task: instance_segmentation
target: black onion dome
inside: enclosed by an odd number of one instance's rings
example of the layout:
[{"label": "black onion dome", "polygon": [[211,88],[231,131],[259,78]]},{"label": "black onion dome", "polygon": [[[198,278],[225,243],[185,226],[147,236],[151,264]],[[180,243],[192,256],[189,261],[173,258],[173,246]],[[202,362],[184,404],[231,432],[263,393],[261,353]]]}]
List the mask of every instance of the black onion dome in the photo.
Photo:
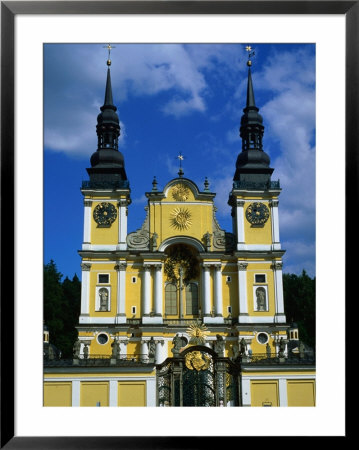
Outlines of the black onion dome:
[{"label": "black onion dome", "polygon": [[124,167],[124,158],[121,152],[117,150],[109,149],[101,149],[101,151],[97,151],[92,154],[90,161],[92,167],[105,166],[109,166],[109,165],[113,166]]}]

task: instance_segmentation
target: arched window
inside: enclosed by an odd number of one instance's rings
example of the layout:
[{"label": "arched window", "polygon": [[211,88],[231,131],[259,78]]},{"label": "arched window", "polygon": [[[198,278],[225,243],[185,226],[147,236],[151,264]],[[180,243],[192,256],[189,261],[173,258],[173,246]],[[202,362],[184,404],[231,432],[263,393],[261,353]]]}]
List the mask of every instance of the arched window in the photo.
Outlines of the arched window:
[{"label": "arched window", "polygon": [[189,315],[198,315],[199,311],[198,296],[198,288],[197,284],[193,283],[189,283],[186,287],[186,314]]},{"label": "arched window", "polygon": [[177,309],[177,294],[176,285],[172,283],[166,285],[165,290],[165,314],[168,315],[176,315],[178,314]]}]

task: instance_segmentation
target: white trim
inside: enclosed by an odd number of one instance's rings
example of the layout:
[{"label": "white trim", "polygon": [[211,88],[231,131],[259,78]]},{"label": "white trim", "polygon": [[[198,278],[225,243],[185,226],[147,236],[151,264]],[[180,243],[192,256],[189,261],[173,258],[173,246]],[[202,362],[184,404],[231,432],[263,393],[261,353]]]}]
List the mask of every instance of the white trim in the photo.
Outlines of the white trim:
[{"label": "white trim", "polygon": [[[109,285],[110,283],[110,274],[108,273],[98,272],[97,275],[97,284],[104,285]],[[108,281],[106,282],[100,282],[99,280],[99,276],[101,275],[107,275],[108,277]]]},{"label": "white trim", "polygon": [[244,215],[244,202],[245,204],[244,200],[242,205],[237,203],[236,210],[236,222],[237,222],[236,226],[237,244],[237,248],[239,249],[245,242],[245,236]]},{"label": "white trim", "polygon": [[146,384],[146,406],[149,407],[155,407],[156,405],[156,378],[154,377],[151,379],[147,379]]},{"label": "white trim", "polygon": [[[239,270],[239,266],[238,269],[238,282],[239,304],[239,313],[240,317],[243,314],[248,314],[247,288],[247,271],[248,265],[246,269],[247,270]],[[237,262],[240,263],[240,261]],[[247,262],[242,262],[245,263]]]},{"label": "white trim", "polygon": [[282,407],[286,407],[288,406],[287,387],[287,379],[283,377],[284,378],[279,378],[279,406]]},{"label": "white trim", "polygon": [[80,392],[81,382],[78,380],[71,380],[72,386],[72,407],[79,407],[80,405]]},{"label": "white trim", "polygon": [[118,381],[116,380],[109,380],[109,406],[112,407],[117,407],[118,405]]},{"label": "white trim", "polygon": [[160,314],[158,315],[162,316],[163,310],[163,284],[162,267],[162,263],[155,266],[154,292],[154,310],[155,314]]},{"label": "white trim", "polygon": [[142,278],[143,276],[142,285],[142,295],[143,303],[142,308],[143,308],[142,312],[142,316],[147,315],[149,315],[151,310],[151,298],[152,294],[151,289],[151,274],[150,270],[152,270],[148,267],[144,266],[142,272]]},{"label": "white trim", "polygon": [[[90,206],[86,206],[85,204],[84,209],[84,220],[83,239],[83,243],[90,243],[91,241],[91,217],[92,205]],[[87,199],[84,201],[88,201]]]},{"label": "white trim", "polygon": [[185,205],[194,205],[199,206],[197,205],[213,206],[213,202],[203,202],[200,200],[196,202],[194,201],[188,202],[190,201],[161,201],[163,202],[156,201],[152,201],[150,200],[151,205],[157,206],[160,205]]},{"label": "white trim", "polygon": [[94,317],[84,316],[80,316],[79,323],[82,324],[116,324],[116,317]]},{"label": "white trim", "polygon": [[87,244],[83,244],[82,246],[82,250],[101,251],[114,251],[119,250],[117,245],[103,245]]},{"label": "white trim", "polygon": [[242,316],[240,315],[238,319],[240,324],[241,323],[257,324],[260,323],[280,323],[275,319],[278,319],[274,316]]},{"label": "white trim", "polygon": [[[314,374],[300,375],[296,375],[286,374],[285,376],[282,374],[274,375],[270,373],[267,375],[263,375],[263,371],[260,375],[253,374],[249,375],[244,375],[246,374],[242,372],[242,381],[244,380],[248,381],[253,380],[278,380],[282,378],[284,378],[287,380],[316,380],[316,375]],[[274,366],[270,368],[271,373],[279,370]]]},{"label": "white trim", "polygon": [[118,221],[119,219],[118,228],[118,245],[116,246],[117,250],[127,250],[127,244],[126,240],[127,232],[127,216],[126,212],[127,206],[123,205],[119,205],[119,216]]},{"label": "white trim", "polygon": [[82,270],[81,281],[81,315],[85,315],[89,314],[90,294],[90,271],[88,270]]},{"label": "white trim", "polygon": [[271,204],[271,212],[272,232],[272,238],[273,246],[274,248],[279,250],[281,247],[280,243],[279,226],[279,221],[278,204],[278,200],[276,200],[276,206],[273,205],[273,202],[269,203]]},{"label": "white trim", "polygon": [[200,252],[205,252],[205,249],[202,243],[196,239],[189,236],[173,236],[163,241],[160,245],[158,249],[158,251],[163,251],[169,246],[176,243],[184,243],[194,247]]},{"label": "white trim", "polygon": [[[264,284],[262,283],[266,284],[267,282],[267,274],[265,273],[254,273],[254,283],[257,284]],[[264,281],[256,281],[256,276],[258,275],[264,275],[265,278]]]},{"label": "white trim", "polygon": [[272,244],[246,244],[238,243],[237,246],[237,250],[241,250],[258,251],[270,251],[274,249]]},{"label": "white trim", "polygon": [[72,375],[67,377],[66,376],[62,377],[44,377],[44,382],[60,382],[62,381],[67,382],[80,381],[78,382],[95,381],[103,382],[112,381],[145,381],[149,379],[155,379],[155,375],[149,376],[129,376],[128,374],[124,375],[120,375],[108,376],[104,377],[104,376],[99,377],[93,376],[87,377],[79,376],[77,377]]},{"label": "white trim", "polygon": [[209,315],[210,313],[210,300],[211,302],[210,295],[210,267],[205,265],[202,270],[203,276],[203,290],[202,315]]},{"label": "white trim", "polygon": [[214,300],[215,314],[218,315],[223,316],[223,305],[222,284],[222,277],[221,266],[215,265],[214,284]]},{"label": "white trim", "polygon": [[246,407],[251,406],[251,393],[250,378],[243,378],[242,376],[242,384],[241,388],[242,394],[242,405],[243,407],[248,406]]}]

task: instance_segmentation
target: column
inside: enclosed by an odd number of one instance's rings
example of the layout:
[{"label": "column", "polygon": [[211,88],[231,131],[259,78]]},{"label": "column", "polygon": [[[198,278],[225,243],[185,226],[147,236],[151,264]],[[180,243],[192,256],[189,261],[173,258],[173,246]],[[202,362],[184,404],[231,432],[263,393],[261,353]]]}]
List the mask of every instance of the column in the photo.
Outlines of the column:
[{"label": "column", "polygon": [[239,250],[244,249],[245,245],[244,223],[244,206],[245,202],[242,200],[237,200],[236,205],[236,224],[237,246],[237,250]]},{"label": "column", "polygon": [[121,359],[126,359],[127,355],[127,352],[128,338],[121,338],[123,339],[119,339],[120,358]]},{"label": "column", "polygon": [[157,339],[156,340],[155,359],[155,363],[157,364],[161,364],[167,357],[168,356],[166,352],[165,351],[166,349],[165,342],[162,338],[161,340]]},{"label": "column", "polygon": [[142,316],[150,316],[151,300],[151,266],[149,265],[144,265],[143,270],[142,290],[142,294],[143,306]]},{"label": "column", "polygon": [[214,292],[215,296],[215,313],[216,317],[222,317],[223,315],[223,306],[222,285],[222,281],[221,264],[216,264],[215,267],[215,276],[214,280],[215,288]]},{"label": "column", "polygon": [[148,349],[147,340],[141,340],[141,347],[140,354],[140,358],[142,362],[148,362],[149,357],[148,354]]},{"label": "column", "polygon": [[118,218],[118,242],[117,249],[120,250],[126,250],[127,248],[126,238],[127,236],[127,209],[128,201],[125,199],[123,199],[118,202],[118,213],[119,217]]},{"label": "column", "polygon": [[126,323],[125,301],[126,297],[126,268],[127,264],[123,261],[114,266],[117,273],[117,306],[116,319],[116,323]]},{"label": "column", "polygon": [[279,233],[279,220],[278,207],[279,201],[277,200],[271,200],[269,204],[270,204],[271,208],[271,212],[272,234],[272,244],[273,250],[280,250],[281,248]]},{"label": "column", "polygon": [[275,283],[275,323],[286,323],[286,318],[284,312],[283,286],[282,269],[282,264],[281,260],[273,263]]},{"label": "column", "polygon": [[210,266],[204,264],[203,269],[203,296],[202,311],[203,317],[209,317],[210,315]]},{"label": "column", "polygon": [[155,273],[154,300],[154,310],[155,316],[162,317],[163,305],[163,299],[162,278],[162,264],[156,264],[155,267]]},{"label": "column", "polygon": [[250,379],[244,378],[242,378],[241,388],[242,398],[242,406],[245,407],[245,406],[250,407],[251,405],[251,392]]},{"label": "column", "polygon": [[238,281],[239,303],[239,323],[248,323],[248,310],[247,289],[247,275],[246,271],[248,264],[247,262],[238,262]]},{"label": "column", "polygon": [[91,213],[92,201],[84,199],[84,219],[83,240],[83,249],[88,249],[90,245],[91,241]]},{"label": "column", "polygon": [[81,308],[80,323],[82,322],[83,323],[86,319],[82,317],[84,316],[89,316],[90,291],[90,274],[91,264],[87,263],[82,263],[81,265],[82,269],[81,284]]}]

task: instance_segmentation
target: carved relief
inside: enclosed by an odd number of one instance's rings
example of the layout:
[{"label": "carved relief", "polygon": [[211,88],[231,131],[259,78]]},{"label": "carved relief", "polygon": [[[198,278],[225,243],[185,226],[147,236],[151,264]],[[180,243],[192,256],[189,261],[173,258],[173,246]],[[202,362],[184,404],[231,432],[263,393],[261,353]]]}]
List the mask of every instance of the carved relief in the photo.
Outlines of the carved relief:
[{"label": "carved relief", "polygon": [[213,247],[215,250],[230,251],[234,250],[235,243],[235,239],[233,233],[229,233],[224,230],[220,228],[215,215],[215,210],[213,213]]},{"label": "carved relief", "polygon": [[149,228],[149,215],[147,210],[146,218],[141,228],[135,231],[128,234],[126,239],[128,248],[131,249],[145,250],[149,250],[150,237]]}]

